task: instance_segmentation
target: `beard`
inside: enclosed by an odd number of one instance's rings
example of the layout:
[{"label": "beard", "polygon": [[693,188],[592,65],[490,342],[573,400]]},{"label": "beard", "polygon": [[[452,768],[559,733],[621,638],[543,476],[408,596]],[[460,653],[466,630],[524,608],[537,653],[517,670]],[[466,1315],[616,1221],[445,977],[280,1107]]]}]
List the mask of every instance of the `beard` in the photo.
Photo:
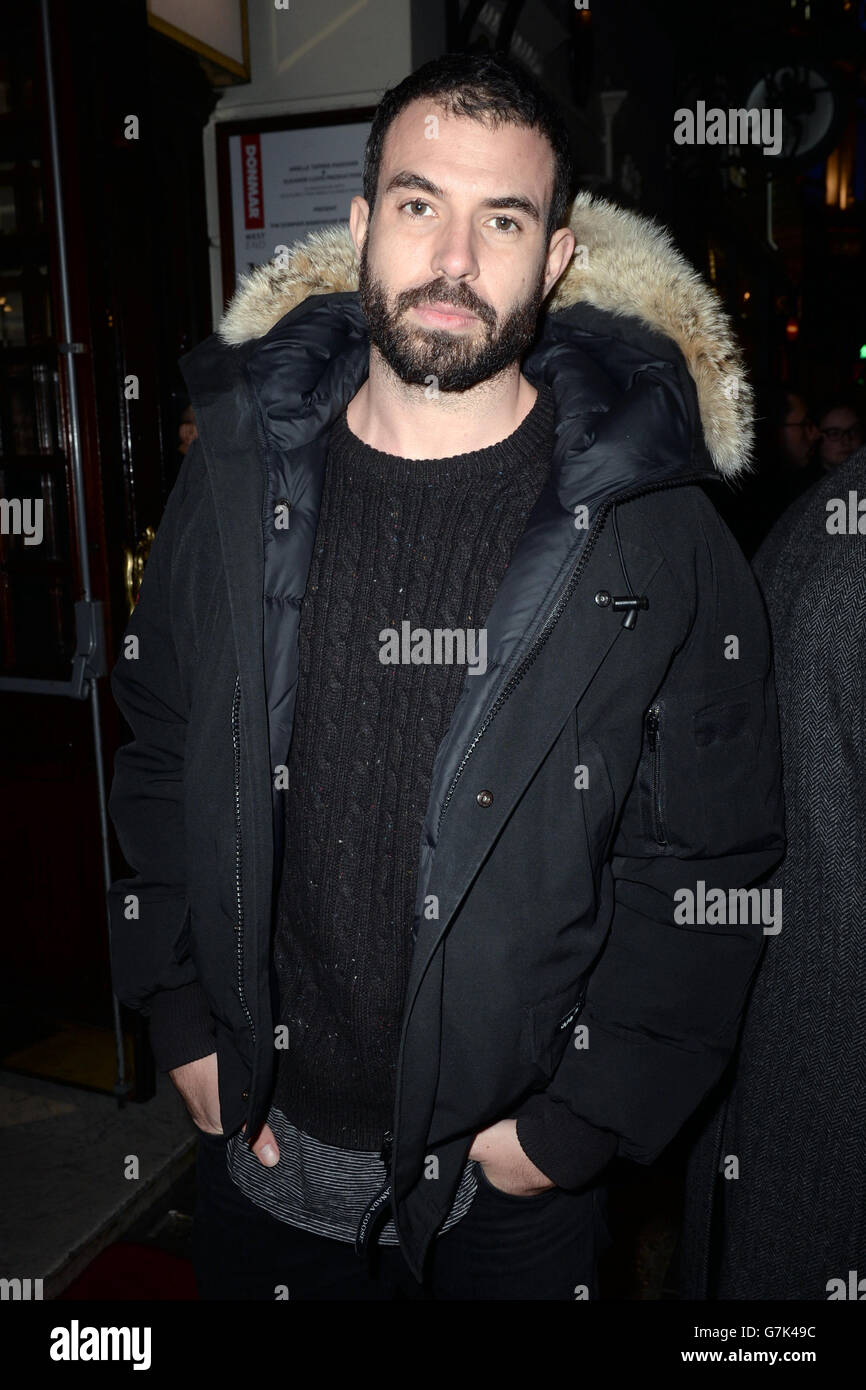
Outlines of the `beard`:
[{"label": "beard", "polygon": [[[511,309],[500,324],[496,312],[461,281],[451,285],[441,277],[422,286],[399,292],[390,304],[383,283],[370,274],[367,258],[368,237],[361,247],[358,283],[360,305],[368,323],[370,339],[394,373],[405,383],[426,387],[433,376],[439,391],[463,392],[498,374],[521,357],[534,339],[539,311],[544,295],[544,264],[543,260],[529,297]],[[476,315],[484,332],[479,342],[477,329],[463,332],[405,323],[404,316],[409,307],[434,302],[449,304]]]}]

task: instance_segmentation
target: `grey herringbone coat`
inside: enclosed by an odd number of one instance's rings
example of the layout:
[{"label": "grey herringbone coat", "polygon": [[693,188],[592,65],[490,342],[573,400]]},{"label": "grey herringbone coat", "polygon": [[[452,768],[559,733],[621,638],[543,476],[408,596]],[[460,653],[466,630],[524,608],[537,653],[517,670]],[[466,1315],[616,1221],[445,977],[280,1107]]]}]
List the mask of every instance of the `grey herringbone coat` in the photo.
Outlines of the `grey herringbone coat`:
[{"label": "grey herringbone coat", "polygon": [[[765,886],[783,889],[783,925],[779,936],[770,936],[746,1012],[740,1046],[690,1158],[678,1281],[684,1298],[826,1300],[830,1279],[847,1279],[850,1269],[866,1277],[866,782],[866,534],[828,533],[828,504],[834,499],[866,505],[866,450],[861,450],[798,499],[775,526],[754,559],[770,613],[782,736],[788,850]],[[721,1175],[728,1155],[738,1159],[739,1177]]]}]

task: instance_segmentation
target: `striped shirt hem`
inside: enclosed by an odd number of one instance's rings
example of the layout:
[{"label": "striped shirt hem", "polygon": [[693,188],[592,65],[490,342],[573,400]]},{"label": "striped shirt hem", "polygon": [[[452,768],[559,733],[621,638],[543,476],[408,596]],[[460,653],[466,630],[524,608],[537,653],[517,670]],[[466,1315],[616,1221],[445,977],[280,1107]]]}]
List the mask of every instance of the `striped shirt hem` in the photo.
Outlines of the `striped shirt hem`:
[{"label": "striped shirt hem", "polygon": [[[278,1109],[271,1107],[267,1121],[276,1138],[280,1153],[279,1163],[271,1168],[263,1166],[238,1133],[226,1143],[226,1161],[232,1180],[248,1199],[277,1219],[313,1234],[353,1243],[365,1208],[386,1182],[386,1169],[378,1153],[342,1149],[325,1143],[297,1129]],[[448,1215],[438,1234],[451,1229],[469,1210],[477,1190],[476,1162],[468,1159]],[[394,1247],[400,1243],[391,1217],[379,1235],[377,1243]]]}]

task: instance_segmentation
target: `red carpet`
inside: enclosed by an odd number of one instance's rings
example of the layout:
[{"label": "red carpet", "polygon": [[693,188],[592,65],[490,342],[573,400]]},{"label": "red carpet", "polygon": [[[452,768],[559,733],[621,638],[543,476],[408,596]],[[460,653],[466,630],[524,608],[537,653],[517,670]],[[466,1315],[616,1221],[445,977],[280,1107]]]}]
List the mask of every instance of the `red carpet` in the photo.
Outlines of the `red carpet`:
[{"label": "red carpet", "polygon": [[58,1297],[62,1300],[94,1301],[145,1300],[182,1301],[197,1300],[192,1266],[189,1261],[149,1245],[119,1242],[106,1248],[76,1280]]}]

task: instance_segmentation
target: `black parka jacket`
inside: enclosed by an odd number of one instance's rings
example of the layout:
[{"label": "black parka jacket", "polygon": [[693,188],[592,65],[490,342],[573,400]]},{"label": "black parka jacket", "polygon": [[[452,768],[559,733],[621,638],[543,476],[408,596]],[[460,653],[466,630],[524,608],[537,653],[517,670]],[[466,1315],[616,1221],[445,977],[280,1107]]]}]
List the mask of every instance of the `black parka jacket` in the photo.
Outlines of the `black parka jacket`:
[{"label": "black parka jacket", "polygon": [[[553,389],[557,430],[550,477],[519,539],[487,619],[487,673],[469,678],[436,756],[420,847],[412,959],[400,1044],[389,1183],[386,1192],[404,1254],[415,1274],[451,1203],[474,1133],[533,1101],[616,1138],[616,1154],[648,1164],[667,1145],[725,1067],[765,936],[760,920],[681,924],[676,892],[744,887],[774,867],[784,850],[778,725],[766,617],[752,573],[706,492],[744,469],[751,441],[751,396],[728,323],[715,297],[652,222],[582,194],[571,215],[579,249],[549,303],[523,374]],[[153,1015],[206,1016],[217,1052],[222,1129],[255,1133],[267,1116],[275,1068],[276,987],[270,954],[282,853],[282,790],[297,687],[299,614],[314,541],[330,425],[367,377],[369,349],[348,229],[342,226],[312,235],[244,280],[215,334],[181,360],[199,428],[168,501],[110,684],[135,738],[118,752],[109,809],[133,875],[110,888],[114,988],[123,1003]]]}]

